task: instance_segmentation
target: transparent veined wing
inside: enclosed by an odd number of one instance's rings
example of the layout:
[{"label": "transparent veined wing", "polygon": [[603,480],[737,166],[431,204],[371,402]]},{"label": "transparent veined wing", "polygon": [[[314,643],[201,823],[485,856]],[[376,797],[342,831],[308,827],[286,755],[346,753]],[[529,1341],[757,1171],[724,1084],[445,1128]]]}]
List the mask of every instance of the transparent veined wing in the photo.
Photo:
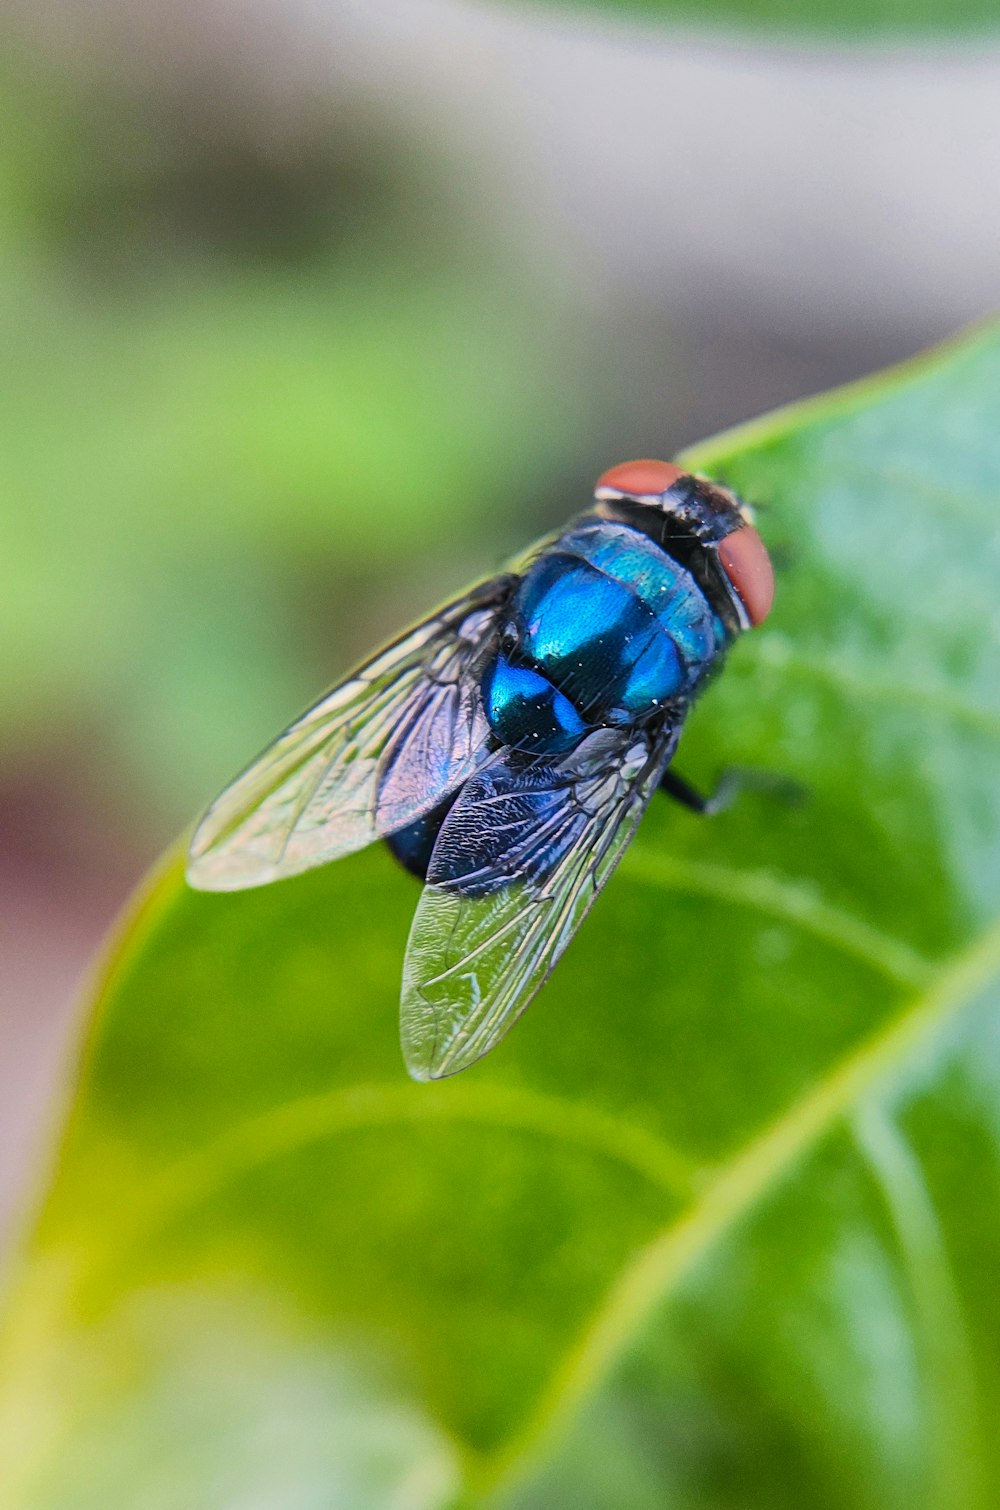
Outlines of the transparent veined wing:
[{"label": "transparent veined wing", "polygon": [[410,1075],[423,1080],[454,1074],[488,1052],[509,1029],[545,981],[626,848],[673,752],[678,732],[640,733],[600,728],[565,757],[545,759],[501,751],[465,785],[441,829],[409,937],[403,975],[400,1036]]},{"label": "transparent veined wing", "polygon": [[488,728],[480,705],[478,666],[489,654],[517,577],[505,574],[478,585],[387,646],[301,716],[212,804],[198,825],[190,847],[188,881],[201,890],[232,890],[265,884],[346,855],[420,817],[469,776],[487,757]]}]

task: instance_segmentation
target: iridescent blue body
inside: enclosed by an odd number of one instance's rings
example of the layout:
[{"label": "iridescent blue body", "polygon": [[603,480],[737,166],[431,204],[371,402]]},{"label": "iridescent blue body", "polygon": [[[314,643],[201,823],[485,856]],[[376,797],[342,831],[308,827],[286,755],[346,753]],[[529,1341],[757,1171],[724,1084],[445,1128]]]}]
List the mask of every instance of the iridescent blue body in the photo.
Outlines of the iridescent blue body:
[{"label": "iridescent blue body", "polygon": [[[679,727],[692,697],[723,654],[730,636],[693,574],[652,539],[628,523],[586,515],[541,551],[517,583],[500,636],[481,673],[482,707],[496,743],[533,758],[564,754],[599,727],[640,727],[651,720]],[[442,824],[452,805],[452,798],[389,838],[396,857],[418,875],[424,874]],[[480,889],[453,873],[452,881],[471,891]],[[524,801],[531,805],[530,784],[525,783]]]}]

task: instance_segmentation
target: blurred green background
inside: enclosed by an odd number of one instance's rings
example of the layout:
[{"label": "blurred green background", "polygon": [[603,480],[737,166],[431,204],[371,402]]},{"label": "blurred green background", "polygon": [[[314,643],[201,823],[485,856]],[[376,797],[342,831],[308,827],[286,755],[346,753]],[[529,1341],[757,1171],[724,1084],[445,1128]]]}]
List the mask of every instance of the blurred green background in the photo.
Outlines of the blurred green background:
[{"label": "blurred green background", "polygon": [[706,5],[468,6],[436,0],[359,7],[259,0],[251,7],[112,1],[5,6],[0,23],[0,328],[5,357],[0,426],[0,756],[3,1059],[0,1063],[0,1216],[7,1220],[32,1166],[67,1050],[75,985],[118,906],[154,856],[250,752],[376,639],[579,506],[599,469],[629,454],[670,454],[703,434],[909,354],[996,303],[1000,157],[1000,51],[983,31],[987,9],[815,7],[815,16]]}]

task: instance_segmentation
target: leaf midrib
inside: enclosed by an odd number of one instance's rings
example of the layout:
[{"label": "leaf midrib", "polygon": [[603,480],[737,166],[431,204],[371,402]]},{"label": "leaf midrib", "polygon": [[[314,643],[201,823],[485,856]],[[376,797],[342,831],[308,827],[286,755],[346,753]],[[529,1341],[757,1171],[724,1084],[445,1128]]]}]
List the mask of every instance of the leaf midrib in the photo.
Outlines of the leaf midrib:
[{"label": "leaf midrib", "polygon": [[472,1487],[475,1495],[500,1498],[527,1475],[566,1426],[571,1417],[614,1368],[651,1314],[671,1296],[701,1258],[774,1190],[826,1133],[891,1071],[901,1069],[910,1056],[978,997],[1000,973],[1000,923],[998,919],[937,973],[932,984],[906,1010],[841,1061],[817,1084],[725,1164],[704,1184],[697,1200],[649,1241],[624,1266],[551,1375],[523,1429],[494,1454],[480,1460]]}]

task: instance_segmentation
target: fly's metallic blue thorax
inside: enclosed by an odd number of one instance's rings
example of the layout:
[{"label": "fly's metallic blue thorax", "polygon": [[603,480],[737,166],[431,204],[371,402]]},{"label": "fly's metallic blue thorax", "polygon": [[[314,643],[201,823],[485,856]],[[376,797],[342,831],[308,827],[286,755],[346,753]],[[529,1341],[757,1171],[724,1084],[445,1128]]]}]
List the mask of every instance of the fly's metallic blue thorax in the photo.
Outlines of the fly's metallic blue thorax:
[{"label": "fly's metallic blue thorax", "polygon": [[636,723],[665,709],[681,710],[726,646],[726,632],[692,574],[651,539],[630,525],[584,517],[541,553],[519,582],[499,651],[489,662],[482,681],[483,706],[492,731],[505,746],[538,753],[554,753],[571,748],[590,728]]}]

